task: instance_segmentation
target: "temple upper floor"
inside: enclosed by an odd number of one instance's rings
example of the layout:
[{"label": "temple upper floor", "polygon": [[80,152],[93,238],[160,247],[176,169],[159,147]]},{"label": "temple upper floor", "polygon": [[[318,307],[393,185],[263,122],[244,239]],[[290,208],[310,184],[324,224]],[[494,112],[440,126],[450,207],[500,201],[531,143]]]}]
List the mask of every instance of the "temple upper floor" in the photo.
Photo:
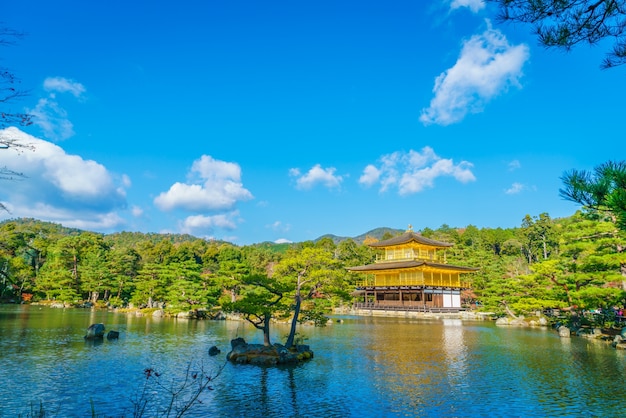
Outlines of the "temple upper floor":
[{"label": "temple upper floor", "polygon": [[391,247],[389,248],[385,248],[382,254],[377,255],[376,262],[396,261],[419,260],[445,264],[447,262],[445,250],[439,250],[420,247]]},{"label": "temple upper floor", "polygon": [[381,254],[377,255],[376,262],[402,261],[411,260],[420,260],[439,263],[446,263],[446,249],[454,246],[452,244],[427,238],[409,229],[403,234],[393,238],[369,244],[370,247],[381,250]]}]

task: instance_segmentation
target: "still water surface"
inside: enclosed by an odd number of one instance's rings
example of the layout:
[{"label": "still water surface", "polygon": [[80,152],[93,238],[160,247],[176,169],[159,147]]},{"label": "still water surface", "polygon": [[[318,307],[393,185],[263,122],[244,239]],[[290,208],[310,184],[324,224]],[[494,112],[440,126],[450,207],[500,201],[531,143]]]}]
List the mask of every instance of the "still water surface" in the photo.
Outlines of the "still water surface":
[{"label": "still water surface", "polygon": [[[144,369],[153,368],[161,373],[160,381],[168,385],[183,378],[188,366],[214,373],[223,368],[197,406],[186,416],[203,417],[398,417],[587,416],[610,417],[623,416],[625,410],[626,352],[615,350],[601,343],[580,338],[562,339],[552,330],[500,328],[489,322],[472,322],[457,320],[426,320],[343,316],[343,321],[324,328],[301,327],[316,356],[312,361],[292,368],[270,368],[225,364],[230,339],[240,336],[251,342],[262,342],[261,333],[243,322],[164,319],[86,310],[0,305],[0,417],[29,416],[42,405],[48,416],[71,417],[91,416],[93,407],[97,415],[110,417],[133,416],[132,400],[137,398],[146,382]],[[103,322],[108,330],[120,330],[120,339],[96,344],[83,341],[87,326]],[[283,340],[288,330],[281,326],[274,328],[275,341]],[[208,348],[216,344],[223,352],[218,356],[208,357]],[[143,416],[157,415],[154,410]],[[148,393],[157,393],[148,386]]]}]

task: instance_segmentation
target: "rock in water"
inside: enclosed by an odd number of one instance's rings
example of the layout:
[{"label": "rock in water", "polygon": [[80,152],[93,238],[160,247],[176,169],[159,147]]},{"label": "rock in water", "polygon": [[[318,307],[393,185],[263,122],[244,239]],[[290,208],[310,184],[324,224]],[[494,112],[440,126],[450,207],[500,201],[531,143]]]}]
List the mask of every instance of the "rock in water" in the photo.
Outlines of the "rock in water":
[{"label": "rock in water", "polygon": [[88,327],[87,332],[87,333],[84,338],[89,340],[92,339],[99,339],[103,338],[105,330],[105,328],[104,324],[100,323],[96,324],[93,324]]},{"label": "rock in water", "polygon": [[214,356],[222,352],[220,350],[217,346],[212,346],[211,348],[210,346],[208,353],[210,356]]},{"label": "rock in water", "polygon": [[107,338],[108,340],[117,339],[119,338],[119,332],[117,331],[112,330],[107,333]]},{"label": "rock in water", "polygon": [[239,337],[232,340],[231,341],[231,348],[233,349],[237,347],[238,346],[243,345],[243,346],[247,345],[246,341],[241,337]]},{"label": "rock in water", "polygon": [[228,353],[226,357],[228,361],[239,364],[251,364],[268,366],[280,364],[296,364],[313,358],[313,353],[308,345],[299,345],[292,349],[288,349],[284,346],[280,344],[275,344],[270,346],[266,346],[261,344],[247,344],[243,338],[238,338],[231,341],[232,351]]}]

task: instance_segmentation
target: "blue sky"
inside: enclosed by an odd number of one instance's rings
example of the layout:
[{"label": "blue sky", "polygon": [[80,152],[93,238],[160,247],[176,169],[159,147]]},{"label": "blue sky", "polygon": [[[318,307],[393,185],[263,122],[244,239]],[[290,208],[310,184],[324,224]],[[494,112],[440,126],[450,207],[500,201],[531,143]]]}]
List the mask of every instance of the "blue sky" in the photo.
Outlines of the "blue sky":
[{"label": "blue sky", "polygon": [[117,1],[101,2],[36,0],[3,4],[3,24],[27,33],[17,46],[0,48],[1,65],[16,73],[30,94],[9,108],[34,114],[33,126],[7,129],[0,134],[34,145],[35,151],[0,150],[0,165],[24,173],[28,178],[14,182],[0,181],[0,200],[11,210],[0,218],[31,217],[100,232],[130,231],[183,233],[226,240],[242,245],[265,241],[304,241],[327,233],[353,237],[379,226],[421,229],[441,226],[516,227],[527,213],[533,216],[546,212],[553,218],[572,215],[579,207],[558,197],[561,176],[567,169],[589,169],[610,159],[625,159],[623,125],[626,68],[599,70],[603,54],[611,45],[583,46],[567,54],[539,47],[528,26],[497,23],[495,6],[475,0],[382,2],[378,1]]}]

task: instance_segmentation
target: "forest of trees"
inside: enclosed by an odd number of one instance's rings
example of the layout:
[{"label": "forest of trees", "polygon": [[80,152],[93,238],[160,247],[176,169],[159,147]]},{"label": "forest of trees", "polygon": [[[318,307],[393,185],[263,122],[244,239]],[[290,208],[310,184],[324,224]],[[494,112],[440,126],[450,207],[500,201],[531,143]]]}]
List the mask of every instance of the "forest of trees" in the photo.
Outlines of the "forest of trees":
[{"label": "forest of trees", "polygon": [[[348,238],[336,243],[330,238],[291,244],[265,244],[238,246],[225,242],[204,240],[187,235],[148,234],[124,232],[107,235],[67,228],[55,224],[29,219],[3,221],[0,225],[0,299],[4,301],[52,301],[73,305],[89,302],[97,306],[149,308],[164,307],[167,312],[174,313],[194,309],[239,311],[263,330],[263,323],[273,317],[292,316],[296,307],[301,320],[318,320],[333,307],[351,305],[358,275],[347,272],[346,267],[371,263],[375,258],[376,252],[365,244]],[[553,220],[547,213],[525,217],[518,228],[454,228],[444,225],[435,230],[427,228],[420,231],[424,236],[456,244],[448,252],[448,263],[478,267],[479,271],[466,277],[473,287],[463,294],[463,304],[478,309],[500,313],[507,307],[519,313],[551,308],[597,309],[624,305],[626,294],[626,255],[623,251],[625,234],[612,219],[599,214],[579,212],[570,217]],[[392,237],[388,231],[382,238]]]}]

